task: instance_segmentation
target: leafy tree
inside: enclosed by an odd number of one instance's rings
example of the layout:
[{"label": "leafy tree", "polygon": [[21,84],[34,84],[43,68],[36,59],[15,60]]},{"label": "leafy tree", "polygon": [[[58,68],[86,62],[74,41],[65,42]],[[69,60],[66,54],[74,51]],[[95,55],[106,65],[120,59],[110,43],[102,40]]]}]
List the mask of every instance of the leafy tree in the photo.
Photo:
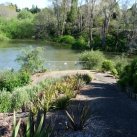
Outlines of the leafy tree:
[{"label": "leafy tree", "polygon": [[34,14],[35,14],[41,11],[37,6],[32,5],[32,7],[29,11]]},{"label": "leafy tree", "polygon": [[68,17],[67,18],[68,22],[74,23],[77,17],[78,9],[78,0],[72,0],[71,3],[71,9],[69,13],[68,12]]}]

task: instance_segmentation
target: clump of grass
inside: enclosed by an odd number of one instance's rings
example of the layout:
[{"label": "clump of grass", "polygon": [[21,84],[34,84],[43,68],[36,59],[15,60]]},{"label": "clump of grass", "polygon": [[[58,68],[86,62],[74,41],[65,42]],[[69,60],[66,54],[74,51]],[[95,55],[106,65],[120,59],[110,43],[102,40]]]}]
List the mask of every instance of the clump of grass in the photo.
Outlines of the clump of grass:
[{"label": "clump of grass", "polygon": [[65,96],[61,97],[59,97],[54,103],[54,108],[57,109],[61,110],[65,110],[69,104],[69,99],[70,101],[69,97]]}]

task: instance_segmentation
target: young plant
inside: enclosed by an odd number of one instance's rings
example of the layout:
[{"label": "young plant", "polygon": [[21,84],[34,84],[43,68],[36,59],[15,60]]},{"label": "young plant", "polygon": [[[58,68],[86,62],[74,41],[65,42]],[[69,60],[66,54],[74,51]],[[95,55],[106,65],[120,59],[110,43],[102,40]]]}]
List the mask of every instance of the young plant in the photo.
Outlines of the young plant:
[{"label": "young plant", "polygon": [[17,137],[18,135],[19,130],[21,122],[21,118],[18,122],[18,124],[16,118],[16,114],[14,110],[14,115],[13,124],[13,128],[12,137]]},{"label": "young plant", "polygon": [[41,115],[43,114],[39,111],[37,114],[36,119],[33,113],[31,111],[26,125],[25,121],[24,123],[23,120],[21,123],[21,118],[18,123],[16,123],[16,119],[15,112],[14,113],[14,121],[13,126],[14,124],[12,135],[12,137],[18,137],[16,136],[20,135],[20,137],[50,137],[53,131],[53,128],[51,128],[50,124],[46,125],[44,115]]},{"label": "young plant", "polygon": [[87,123],[86,125],[87,120],[90,118],[90,111],[89,106],[83,105],[84,106],[80,106],[80,103],[77,108],[78,109],[70,108],[70,111],[66,111],[68,110],[64,111],[66,112],[66,115],[68,119],[68,126],[67,124],[68,128],[69,128],[75,131],[82,130],[86,127]]},{"label": "young plant", "polygon": [[55,106],[54,104],[55,109],[65,110],[69,104],[69,97],[65,96],[61,97],[60,97],[54,102]]}]

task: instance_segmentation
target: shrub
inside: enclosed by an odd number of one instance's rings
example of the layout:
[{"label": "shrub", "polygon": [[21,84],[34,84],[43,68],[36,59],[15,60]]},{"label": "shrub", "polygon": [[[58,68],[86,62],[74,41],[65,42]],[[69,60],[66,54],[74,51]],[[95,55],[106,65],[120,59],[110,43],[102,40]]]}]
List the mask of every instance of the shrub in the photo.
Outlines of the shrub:
[{"label": "shrub", "polygon": [[12,100],[11,98],[12,102],[11,106],[12,110],[16,109],[16,110],[20,109],[25,106],[26,106],[29,101],[30,101],[29,96],[27,92],[28,91],[22,90],[21,88],[13,92],[12,96]]},{"label": "shrub", "polygon": [[32,38],[32,35],[33,37],[35,33],[34,32],[34,24],[31,19],[25,19],[21,20],[15,19],[13,19],[7,22],[6,23],[5,27],[3,28],[3,32],[7,34],[6,35],[10,38],[15,39],[28,39]]},{"label": "shrub", "polygon": [[62,36],[59,38],[59,42],[69,44],[73,44],[75,42],[75,38],[73,36],[69,35],[64,35],[66,36]]},{"label": "shrub", "polygon": [[137,59],[134,59],[130,64],[126,66],[120,76],[120,78],[118,82],[122,87],[130,86],[131,87],[135,90],[133,91],[137,93]]},{"label": "shrub", "polygon": [[80,55],[79,60],[85,69],[100,69],[103,61],[105,60],[105,58],[104,54],[100,51],[86,51]]},{"label": "shrub", "polygon": [[30,74],[29,73],[25,71],[20,71],[22,72],[18,73],[18,75],[21,85],[23,86],[29,83],[30,81]]},{"label": "shrub", "polygon": [[115,68],[114,63],[110,60],[106,60],[102,63],[102,67],[103,71],[111,71]]},{"label": "shrub", "polygon": [[70,100],[67,96],[62,96],[64,97],[60,97],[55,101],[54,105],[55,109],[59,109],[62,110],[66,109],[69,103],[69,99]]},{"label": "shrub", "polygon": [[0,90],[3,90],[4,89],[8,91],[12,91],[15,87],[22,85],[20,83],[20,81],[18,81],[18,77],[16,73],[9,71],[1,73],[0,80]]},{"label": "shrub", "polygon": [[6,91],[0,91],[0,110],[1,114],[3,112],[10,112],[11,110],[11,102],[12,104],[11,97],[11,93],[10,93]]},{"label": "shrub", "polygon": [[4,89],[8,91],[14,91],[12,90],[16,87],[20,87],[25,85],[29,83],[30,79],[30,75],[28,73],[24,72],[19,72],[5,71],[7,72],[2,72],[0,75],[0,90],[3,90]]},{"label": "shrub", "polygon": [[[76,90],[80,90],[81,86],[82,88],[85,83],[84,80],[83,80],[81,75],[79,74],[75,74],[77,75],[68,76],[64,77],[65,83],[65,84],[69,86],[72,91]],[[69,83],[69,84],[68,85],[68,83]]]},{"label": "shrub", "polygon": [[92,77],[88,74],[78,74],[81,79],[87,84],[91,82],[92,81]]},{"label": "shrub", "polygon": [[21,70],[25,71],[24,70],[32,74],[43,70],[44,66],[43,68],[44,63],[43,52],[42,48],[38,48],[32,49],[34,48],[31,48],[27,49],[23,51],[22,50],[22,54],[18,56],[16,60],[21,64]]},{"label": "shrub", "polygon": [[115,63],[115,67],[117,71],[119,76],[120,76],[123,71],[126,65],[127,66],[128,65],[128,61],[126,57],[123,55],[121,56],[117,56],[113,59]]},{"label": "shrub", "polygon": [[85,40],[82,36],[72,44],[72,49],[80,50],[87,49],[88,49],[88,48],[87,44]]},{"label": "shrub", "polygon": [[32,19],[33,18],[33,14],[29,11],[25,10],[21,10],[18,15],[17,18],[20,19]]},{"label": "shrub", "polygon": [[118,75],[118,73],[116,69],[114,67],[111,71],[111,74],[117,77]]},{"label": "shrub", "polygon": [[0,41],[8,41],[9,39],[5,34],[0,32]]}]

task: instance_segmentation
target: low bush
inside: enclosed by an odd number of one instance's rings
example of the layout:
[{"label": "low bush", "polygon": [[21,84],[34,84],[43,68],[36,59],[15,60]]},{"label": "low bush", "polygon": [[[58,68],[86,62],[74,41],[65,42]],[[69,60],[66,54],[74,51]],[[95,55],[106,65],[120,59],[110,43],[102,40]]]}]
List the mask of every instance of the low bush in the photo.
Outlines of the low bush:
[{"label": "low bush", "polygon": [[0,90],[3,90],[4,89],[8,91],[13,91],[15,87],[20,87],[25,85],[29,83],[30,79],[30,77],[29,73],[25,72],[19,72],[5,71],[7,72],[2,72],[0,75]]},{"label": "low bush", "polygon": [[59,42],[69,44],[73,44],[75,42],[75,38],[73,36],[69,35],[63,35],[65,36],[61,36],[59,39]]},{"label": "low bush", "polygon": [[0,110],[1,114],[3,112],[10,112],[11,108],[11,103],[12,103],[11,99],[12,95],[11,93],[6,91],[2,91],[0,94]]},{"label": "low bush", "polygon": [[86,51],[80,55],[79,60],[83,66],[83,68],[88,69],[100,69],[104,60],[105,60],[105,58],[104,54],[100,51]]},{"label": "low bush", "polygon": [[12,110],[16,109],[15,110],[21,109],[26,106],[28,105],[29,101],[30,101],[29,96],[27,92],[27,91],[24,90],[24,91],[21,89],[17,89],[19,90],[14,91],[12,95],[11,102],[12,100],[11,106]]},{"label": "low bush", "polygon": [[59,97],[54,103],[54,105],[53,105],[55,109],[59,109],[62,110],[66,109],[69,103],[69,99],[70,100],[67,96],[62,96],[64,97]]},{"label": "low bush", "polygon": [[92,77],[88,74],[77,74],[76,77],[77,75],[78,79],[80,79],[84,81],[86,85],[87,84],[90,83],[92,81]]},{"label": "low bush", "polygon": [[137,93],[137,59],[134,59],[130,64],[126,66],[120,76],[120,78],[118,82],[122,87],[129,87],[133,88],[135,93]]},{"label": "low bush", "polygon": [[120,76],[123,71],[125,67],[126,66],[127,66],[129,62],[126,57],[127,56],[121,55],[123,56],[117,56],[113,59],[115,63],[115,67],[117,71],[119,76]]},{"label": "low bush", "polygon": [[115,67],[113,62],[110,60],[105,60],[102,64],[102,70],[105,71],[112,71],[114,68]]},{"label": "low bush", "polygon": [[89,49],[88,48],[87,43],[83,37],[81,36],[80,38],[75,41],[72,45],[72,49],[79,50]]}]

